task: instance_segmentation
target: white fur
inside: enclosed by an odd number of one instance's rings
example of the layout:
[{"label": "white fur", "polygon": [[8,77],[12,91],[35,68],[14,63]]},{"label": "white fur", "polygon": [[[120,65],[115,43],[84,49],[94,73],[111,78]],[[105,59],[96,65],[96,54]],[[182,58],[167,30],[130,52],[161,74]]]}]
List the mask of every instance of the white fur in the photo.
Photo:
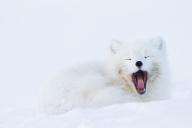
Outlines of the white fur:
[{"label": "white fur", "polygon": [[[44,106],[47,112],[61,112],[70,110],[74,108],[83,107],[94,107],[107,105],[112,104],[125,102],[144,101],[159,100],[168,98],[170,84],[169,83],[169,76],[166,50],[164,41],[160,38],[156,38],[152,39],[148,39],[125,42],[121,41],[113,41],[110,47],[111,51],[111,54],[106,64],[95,64],[95,63],[77,67],[64,72],[59,75],[53,80],[44,100]],[[147,85],[147,92],[143,95],[139,95],[136,91],[132,81],[130,78],[130,75],[138,70],[134,63],[139,60],[142,61],[144,66],[141,68],[149,73],[149,79]],[[147,56],[147,58],[144,57]]]}]

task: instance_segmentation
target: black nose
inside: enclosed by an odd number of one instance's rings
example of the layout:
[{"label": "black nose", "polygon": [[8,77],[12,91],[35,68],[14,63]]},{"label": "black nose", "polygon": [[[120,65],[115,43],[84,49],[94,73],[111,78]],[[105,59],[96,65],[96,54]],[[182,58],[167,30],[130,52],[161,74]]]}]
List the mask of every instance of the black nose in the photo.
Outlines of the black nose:
[{"label": "black nose", "polygon": [[144,64],[140,61],[137,61],[135,65],[138,67],[140,67]]}]

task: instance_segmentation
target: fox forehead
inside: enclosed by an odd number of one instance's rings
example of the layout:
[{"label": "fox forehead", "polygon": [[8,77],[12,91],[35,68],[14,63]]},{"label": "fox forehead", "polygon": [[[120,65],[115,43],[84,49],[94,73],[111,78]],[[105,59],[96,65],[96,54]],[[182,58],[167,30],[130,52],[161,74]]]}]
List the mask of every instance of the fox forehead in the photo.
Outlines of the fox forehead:
[{"label": "fox forehead", "polygon": [[113,41],[110,48],[111,50],[112,55],[113,55],[120,59],[120,58],[129,57],[135,58],[147,56],[162,56],[160,55],[165,54],[164,52],[165,48],[163,39],[161,38],[156,38],[152,39],[139,40],[131,41],[123,41],[113,40]]},{"label": "fox forehead", "polygon": [[150,46],[145,45],[141,44],[140,46],[138,45],[131,45],[127,44],[127,45],[123,47],[119,53],[123,58],[123,56],[128,57],[134,57],[153,56],[157,54],[158,52],[158,50]]}]

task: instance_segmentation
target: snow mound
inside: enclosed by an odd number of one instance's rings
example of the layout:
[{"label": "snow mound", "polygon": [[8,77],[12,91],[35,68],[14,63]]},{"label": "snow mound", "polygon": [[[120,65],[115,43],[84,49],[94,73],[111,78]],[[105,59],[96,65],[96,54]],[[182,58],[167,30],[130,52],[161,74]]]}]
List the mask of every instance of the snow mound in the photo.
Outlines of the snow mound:
[{"label": "snow mound", "polygon": [[83,108],[75,109],[66,113],[63,113],[55,115],[47,115],[34,110],[28,109],[8,109],[1,114],[0,119],[0,128],[40,128],[44,127],[49,128],[125,128],[129,127],[134,128],[144,127],[149,128],[160,128],[165,127],[163,128],[170,127],[179,128],[181,127],[190,128],[192,124],[191,120],[192,116],[192,110],[191,112],[192,104],[191,102],[192,98],[192,90],[190,86],[186,86],[188,82],[182,82],[185,84],[186,88],[182,90],[182,85],[180,84],[175,88],[173,94],[174,98],[169,100],[162,101],[158,101],[139,103],[134,103],[116,104],[109,106],[97,108]]}]

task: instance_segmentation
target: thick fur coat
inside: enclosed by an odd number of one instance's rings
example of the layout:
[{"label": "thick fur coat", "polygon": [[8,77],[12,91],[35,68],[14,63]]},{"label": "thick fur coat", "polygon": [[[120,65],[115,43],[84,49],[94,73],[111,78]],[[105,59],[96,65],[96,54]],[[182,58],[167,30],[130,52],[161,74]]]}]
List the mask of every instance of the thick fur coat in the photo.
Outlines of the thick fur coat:
[{"label": "thick fur coat", "polygon": [[110,48],[111,54],[106,61],[98,64],[94,63],[79,66],[60,73],[56,78],[54,78],[47,89],[46,94],[44,98],[43,105],[45,110],[49,112],[62,112],[70,110],[74,108],[83,107],[95,107],[126,102],[135,102],[157,100],[167,99],[169,96],[169,90],[170,86],[169,77],[169,71],[167,59],[167,54],[165,44],[162,38],[157,37],[157,38],[139,40],[129,41],[128,42],[113,40]]}]

